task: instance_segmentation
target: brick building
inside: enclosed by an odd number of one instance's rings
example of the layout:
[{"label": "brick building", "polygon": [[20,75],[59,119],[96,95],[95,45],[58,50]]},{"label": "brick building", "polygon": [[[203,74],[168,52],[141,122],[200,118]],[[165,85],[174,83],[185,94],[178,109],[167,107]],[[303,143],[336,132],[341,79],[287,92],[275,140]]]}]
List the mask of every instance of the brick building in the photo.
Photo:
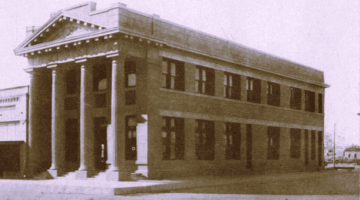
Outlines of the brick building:
[{"label": "brick building", "polygon": [[28,91],[28,86],[21,86],[10,88],[0,89],[0,177],[7,178],[18,178],[22,176],[26,167],[26,156],[27,128],[28,122],[27,124]]},{"label": "brick building", "polygon": [[126,180],[131,172],[151,178],[163,178],[171,176],[230,173],[246,173],[250,171],[289,171],[318,170],[323,168],[324,97],[326,85],[323,72],[194,30],[166,21],[155,15],[148,15],[129,9],[123,4],[117,3],[106,9],[96,10],[96,3],[86,2],[51,14],[50,18],[43,26],[27,28],[30,36],[14,50],[16,55],[27,57],[29,65],[26,70],[31,76],[30,96],[29,161],[29,171],[33,174],[48,170],[54,177],[74,170],[77,179],[83,179],[104,170],[108,180]]}]

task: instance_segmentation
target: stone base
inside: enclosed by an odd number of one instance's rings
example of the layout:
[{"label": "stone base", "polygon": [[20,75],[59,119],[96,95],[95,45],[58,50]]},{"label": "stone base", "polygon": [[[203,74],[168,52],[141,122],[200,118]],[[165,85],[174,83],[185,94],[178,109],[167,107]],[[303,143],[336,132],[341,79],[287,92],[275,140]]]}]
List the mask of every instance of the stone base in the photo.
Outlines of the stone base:
[{"label": "stone base", "polygon": [[146,165],[138,165],[138,168],[135,172],[135,174],[141,174],[143,176],[148,178],[149,177],[148,174],[148,166]]},{"label": "stone base", "polygon": [[58,175],[58,170],[48,170],[49,175],[54,179],[57,179]]},{"label": "stone base", "polygon": [[78,180],[86,180],[89,176],[89,172],[87,171],[82,171],[78,170],[76,171],[75,172],[75,179]]},{"label": "stone base", "polygon": [[106,171],[106,180],[109,181],[131,181],[131,173],[129,172],[110,171]]}]

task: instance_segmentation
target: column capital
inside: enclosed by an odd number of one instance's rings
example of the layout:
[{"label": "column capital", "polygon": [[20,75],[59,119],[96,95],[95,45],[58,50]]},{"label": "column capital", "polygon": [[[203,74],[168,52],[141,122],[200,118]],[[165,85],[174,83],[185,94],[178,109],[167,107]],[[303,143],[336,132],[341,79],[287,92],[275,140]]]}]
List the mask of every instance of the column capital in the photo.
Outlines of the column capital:
[{"label": "column capital", "polygon": [[26,68],[22,70],[26,71],[25,72],[30,74],[31,75],[32,75],[34,70],[32,69],[34,68]]}]

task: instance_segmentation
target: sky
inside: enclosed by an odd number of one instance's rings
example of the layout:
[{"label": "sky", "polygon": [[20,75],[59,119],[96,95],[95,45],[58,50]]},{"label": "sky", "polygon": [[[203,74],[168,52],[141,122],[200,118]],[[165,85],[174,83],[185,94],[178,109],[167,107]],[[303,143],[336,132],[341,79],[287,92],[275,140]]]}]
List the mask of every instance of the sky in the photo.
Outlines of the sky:
[{"label": "sky", "polygon": [[[359,71],[360,53],[360,4],[358,0],[348,0],[344,1],[332,0],[195,0],[97,0],[97,9],[107,8],[113,3],[122,2],[129,8],[149,14],[157,14],[163,19],[204,32],[280,57],[323,71],[325,76],[325,83],[332,85],[325,91],[325,133],[332,136],[334,132],[334,124],[336,124],[336,139],[339,145],[347,146],[353,144],[360,145],[360,116],[358,116],[360,99],[359,95],[360,87]],[[0,2],[1,45],[0,52],[0,88],[12,87],[29,84],[29,76],[22,70],[28,66],[26,58],[15,56],[13,51],[25,38],[25,26],[42,26],[50,17],[50,13],[85,1],[75,0],[13,0]]]}]

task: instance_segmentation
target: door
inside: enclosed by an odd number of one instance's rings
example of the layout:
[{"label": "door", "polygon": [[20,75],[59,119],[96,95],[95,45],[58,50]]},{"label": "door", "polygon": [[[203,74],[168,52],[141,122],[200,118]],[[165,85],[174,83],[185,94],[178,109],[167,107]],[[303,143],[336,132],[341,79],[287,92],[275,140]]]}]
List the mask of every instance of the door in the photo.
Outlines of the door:
[{"label": "door", "polygon": [[94,118],[94,154],[95,168],[99,170],[106,170],[107,150],[107,125],[106,118],[104,117],[97,117],[99,118]]},{"label": "door", "polygon": [[66,120],[65,145],[65,160],[68,172],[69,171],[73,171],[79,168],[80,164],[80,156],[79,158],[80,152],[80,144],[79,146],[80,138],[80,131],[78,121],[78,119],[68,119]]}]

